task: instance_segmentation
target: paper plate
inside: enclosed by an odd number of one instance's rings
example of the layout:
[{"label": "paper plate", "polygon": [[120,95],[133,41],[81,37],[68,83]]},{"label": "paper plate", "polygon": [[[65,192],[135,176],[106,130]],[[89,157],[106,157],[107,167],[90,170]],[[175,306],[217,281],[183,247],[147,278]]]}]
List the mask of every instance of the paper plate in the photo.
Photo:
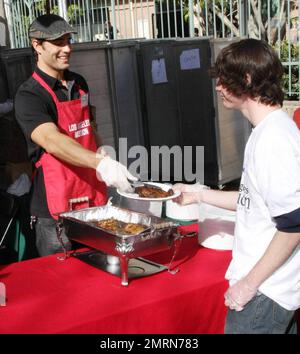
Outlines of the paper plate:
[{"label": "paper plate", "polygon": [[234,236],[235,220],[236,212],[227,210],[222,208],[215,207],[204,203],[201,203],[199,210],[199,225],[198,240],[199,244],[204,247],[219,250],[232,250],[233,246]]},{"label": "paper plate", "polygon": [[[171,200],[178,197],[180,194],[180,192],[173,192],[175,193],[171,196],[166,197],[162,198],[145,198],[139,197],[139,195],[135,193],[131,193],[123,192],[118,189],[117,190],[118,194],[124,197],[131,199],[143,201],[164,201]],[[170,184],[166,184],[153,182],[147,182],[147,185],[150,185],[161,188],[162,190],[167,191],[171,188]]]},{"label": "paper plate", "polygon": [[207,238],[200,243],[203,247],[218,250],[232,250],[233,246],[234,237],[232,235],[219,233],[220,234],[213,235]]}]

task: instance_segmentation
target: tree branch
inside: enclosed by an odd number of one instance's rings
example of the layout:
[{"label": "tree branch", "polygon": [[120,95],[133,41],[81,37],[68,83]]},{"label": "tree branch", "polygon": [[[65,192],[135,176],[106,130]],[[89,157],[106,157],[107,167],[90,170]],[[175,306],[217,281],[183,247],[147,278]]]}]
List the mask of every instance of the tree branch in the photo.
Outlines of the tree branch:
[{"label": "tree branch", "polygon": [[228,28],[232,30],[232,32],[236,35],[234,36],[239,36],[239,31],[236,26],[232,23],[231,22],[224,13],[221,12],[219,8],[215,5],[216,14],[220,20],[224,21],[224,23]]}]

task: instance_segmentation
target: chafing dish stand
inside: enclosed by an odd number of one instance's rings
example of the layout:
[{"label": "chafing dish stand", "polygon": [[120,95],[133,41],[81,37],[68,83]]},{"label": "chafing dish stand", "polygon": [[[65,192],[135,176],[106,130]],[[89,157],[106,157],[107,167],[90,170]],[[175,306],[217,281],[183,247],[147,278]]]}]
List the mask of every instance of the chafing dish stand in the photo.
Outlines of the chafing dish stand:
[{"label": "chafing dish stand", "polygon": [[[71,255],[91,265],[110,273],[121,277],[121,284],[127,287],[129,279],[136,278],[153,274],[166,270],[173,274],[177,273],[178,269],[173,270],[171,267],[173,261],[179,250],[182,238],[177,228],[178,225],[165,219],[160,218],[109,205],[95,207],[72,211],[60,214],[57,224],[57,235],[66,253],[62,259],[66,259]],[[103,229],[95,224],[95,220],[102,220],[109,218],[115,218],[124,222],[140,223],[147,226],[147,229],[136,235],[129,235],[119,234]],[[67,252],[60,237],[63,229],[69,239],[80,243],[92,249],[85,252]],[[167,250],[172,248],[169,265],[165,266],[154,262],[141,257]]]}]

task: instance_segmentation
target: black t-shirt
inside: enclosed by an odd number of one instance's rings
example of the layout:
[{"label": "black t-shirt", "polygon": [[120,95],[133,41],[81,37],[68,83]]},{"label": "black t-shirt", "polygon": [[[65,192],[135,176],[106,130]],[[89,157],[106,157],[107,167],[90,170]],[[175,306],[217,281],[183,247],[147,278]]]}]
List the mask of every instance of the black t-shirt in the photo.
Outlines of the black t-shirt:
[{"label": "black t-shirt", "polygon": [[[31,77],[21,85],[18,90],[15,97],[15,112],[16,118],[25,136],[27,144],[28,155],[33,163],[37,162],[44,151],[41,147],[34,143],[31,139],[31,135],[35,128],[42,124],[50,122],[57,123],[57,113],[56,106],[50,94],[34,79]],[[56,95],[59,101],[67,101],[79,98],[79,86],[83,91],[88,92],[88,85],[82,76],[73,72],[66,70],[64,74],[68,88],[62,85],[60,81],[50,76],[36,68],[35,71],[50,87]],[[30,209],[31,215],[42,217],[51,217],[48,209],[42,168],[38,168],[35,173],[34,180],[31,192],[31,200]]]}]

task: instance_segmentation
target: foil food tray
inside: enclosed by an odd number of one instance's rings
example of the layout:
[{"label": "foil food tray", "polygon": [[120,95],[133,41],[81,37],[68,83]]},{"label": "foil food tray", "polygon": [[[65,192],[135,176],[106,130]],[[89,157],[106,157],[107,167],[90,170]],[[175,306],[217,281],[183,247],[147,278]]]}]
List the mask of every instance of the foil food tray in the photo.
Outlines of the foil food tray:
[{"label": "foil food tray", "polygon": [[[82,244],[110,255],[119,257],[120,261],[120,271],[123,285],[128,285],[128,260],[131,258],[142,257],[169,249],[173,246],[175,240],[180,238],[177,228],[178,225],[165,219],[149,215],[110,205],[95,207],[63,213],[59,215],[58,225],[65,230],[65,232],[69,239],[73,240]],[[104,229],[96,225],[94,222],[110,218],[114,218],[121,221],[129,223],[136,223],[146,225],[147,229],[140,233],[135,235],[122,234]]]}]

